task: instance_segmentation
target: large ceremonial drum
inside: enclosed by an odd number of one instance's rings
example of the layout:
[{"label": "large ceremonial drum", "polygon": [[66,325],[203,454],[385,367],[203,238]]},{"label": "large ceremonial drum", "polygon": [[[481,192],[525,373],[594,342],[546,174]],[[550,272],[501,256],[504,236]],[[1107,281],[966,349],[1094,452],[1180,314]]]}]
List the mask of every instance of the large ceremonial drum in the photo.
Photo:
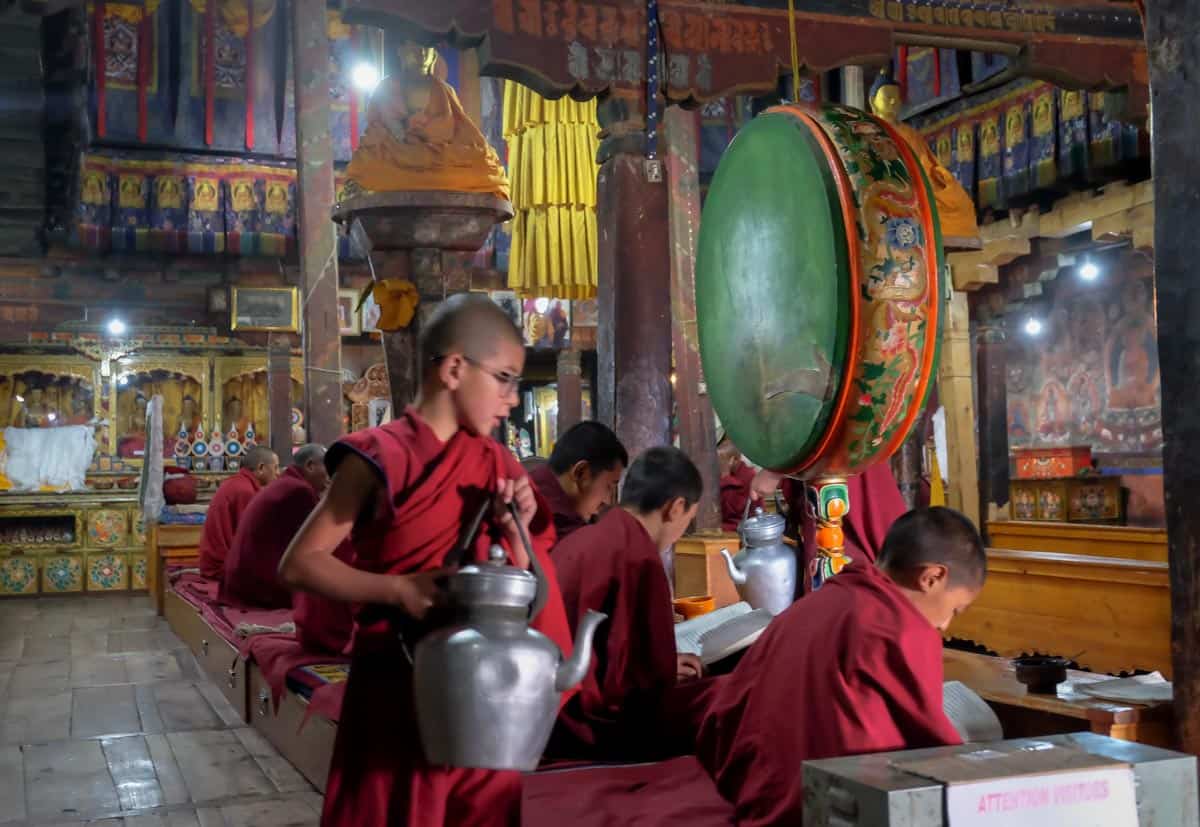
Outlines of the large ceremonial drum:
[{"label": "large ceremonial drum", "polygon": [[931,187],[908,145],[887,123],[865,112],[839,106],[817,108],[787,104],[764,112],[741,130],[723,155],[709,190],[700,225],[696,271],[696,301],[703,368],[713,406],[732,441],[751,461],[773,470],[808,479],[853,474],[891,455],[905,439],[924,403],[935,374],[944,294],[941,244]]}]

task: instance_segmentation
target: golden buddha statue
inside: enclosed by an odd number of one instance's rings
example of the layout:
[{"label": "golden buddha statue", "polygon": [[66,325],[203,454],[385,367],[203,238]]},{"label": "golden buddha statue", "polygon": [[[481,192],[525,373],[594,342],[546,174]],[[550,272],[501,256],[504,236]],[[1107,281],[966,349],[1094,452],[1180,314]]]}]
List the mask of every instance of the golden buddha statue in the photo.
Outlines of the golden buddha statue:
[{"label": "golden buddha statue", "polygon": [[405,40],[398,49],[399,72],[382,80],[367,106],[367,129],[345,172],[352,183],[369,192],[432,190],[485,193],[509,199],[508,179],[496,154],[477,127],[467,116],[452,87],[432,74],[437,60],[436,51]]},{"label": "golden buddha statue", "polygon": [[979,235],[975,206],[965,189],[939,161],[927,143],[917,131],[899,119],[902,102],[901,88],[885,67],[871,86],[870,106],[873,113],[889,123],[907,143],[926,173],[934,193],[937,211],[943,239],[977,239]]}]

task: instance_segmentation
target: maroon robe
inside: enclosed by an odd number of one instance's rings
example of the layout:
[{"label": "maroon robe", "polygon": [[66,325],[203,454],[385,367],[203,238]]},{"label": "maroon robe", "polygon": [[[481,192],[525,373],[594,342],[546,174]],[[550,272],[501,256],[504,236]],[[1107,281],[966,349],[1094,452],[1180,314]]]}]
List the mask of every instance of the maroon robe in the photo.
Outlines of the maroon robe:
[{"label": "maroon robe", "polygon": [[530,472],[530,479],[546,501],[553,514],[554,524],[559,543],[573,532],[587,524],[575,509],[575,505],[562,486],[556,474],[548,463],[543,463]]},{"label": "maroon robe", "polygon": [[[428,766],[423,757],[412,695],[412,671],[399,639],[403,621],[397,613],[381,606],[358,607],[351,644],[352,662],[328,780],[322,822],[325,827],[389,827],[393,825],[516,825],[520,818],[521,778],[519,773]],[[525,473],[514,457],[494,440],[460,430],[444,444],[411,407],[397,421],[349,435],[331,447],[325,460],[332,474],[346,455],[354,452],[374,468],[385,490],[380,507],[361,518],[351,534],[355,567],[380,574],[400,574],[437,569],[458,541],[462,527],[494,493],[499,478],[516,479]],[[551,581],[546,606],[533,624],[569,656],[571,640],[549,550],[555,539],[551,516],[542,499],[529,529],[535,550]],[[496,530],[486,519],[473,549],[476,559],[484,559]]]},{"label": "maroon robe", "polygon": [[736,531],[746,512],[746,505],[751,496],[751,484],[755,476],[755,470],[739,460],[732,467],[730,473],[720,477],[720,499],[722,531]]},{"label": "maroon robe", "polygon": [[305,478],[300,469],[294,465],[289,467],[253,499],[242,514],[236,535],[225,559],[218,598],[221,602],[241,608],[283,609],[292,607],[292,592],[277,579],[278,565],[288,545],[319,501],[320,495]]},{"label": "maroon robe", "polygon": [[[886,534],[895,521],[909,510],[900,492],[889,463],[885,461],[872,466],[862,473],[847,478],[850,512],[843,522],[846,554],[852,559],[873,563],[881,550]],[[816,521],[810,514],[805,499],[804,483],[786,478],[783,482],[783,494],[787,501],[792,521],[799,519],[804,551],[801,585],[802,592],[807,592],[810,581],[809,571],[816,554],[815,537]]]},{"label": "maroon robe", "polygon": [[[353,632],[354,614],[351,604],[338,601],[308,591],[297,591],[292,594],[293,620],[295,627],[295,637],[306,651],[334,655],[345,654]],[[353,544],[346,540],[335,550],[334,556],[348,564],[353,563]]]},{"label": "maroon robe", "polygon": [[807,760],[902,749],[957,744],[961,739],[943,711],[942,637],[901,590],[873,565],[859,560],[775,618],[730,675],[718,680],[698,732],[697,754],[724,797],[734,804],[740,827],[801,824],[803,799],[801,764]]},{"label": "maroon robe", "polygon": [[662,745],[647,732],[657,724],[655,711],[676,680],[676,655],[670,589],[657,547],[639,521],[620,506],[609,510],[595,525],[585,526],[557,545],[553,553],[568,619],[574,633],[589,608],[606,614],[609,618],[597,628],[589,671],[578,692],[561,710],[546,755],[553,758],[620,759],[648,758],[647,750]]},{"label": "maroon robe", "polygon": [[208,507],[199,546],[199,565],[202,575],[218,581],[222,580],[224,564],[244,512],[261,487],[257,478],[250,469],[242,468],[238,473],[225,480],[217,489]]}]

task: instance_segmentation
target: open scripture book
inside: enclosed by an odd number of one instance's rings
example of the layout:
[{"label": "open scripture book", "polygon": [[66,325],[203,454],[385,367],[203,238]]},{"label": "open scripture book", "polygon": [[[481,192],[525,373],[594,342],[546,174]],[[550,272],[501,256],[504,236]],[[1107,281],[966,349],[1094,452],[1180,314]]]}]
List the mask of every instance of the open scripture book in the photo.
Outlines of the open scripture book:
[{"label": "open scripture book", "polygon": [[754,610],[746,602],[740,602],[674,625],[677,652],[695,654],[707,666],[750,646],[761,634],[772,619],[770,612],[764,609]]}]

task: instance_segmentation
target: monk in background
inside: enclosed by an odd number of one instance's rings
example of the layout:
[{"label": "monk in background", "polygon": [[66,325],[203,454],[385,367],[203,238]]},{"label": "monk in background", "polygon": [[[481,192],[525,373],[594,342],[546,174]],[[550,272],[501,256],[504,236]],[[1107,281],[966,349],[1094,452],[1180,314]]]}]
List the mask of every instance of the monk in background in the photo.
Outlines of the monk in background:
[{"label": "monk in background", "polygon": [[986,558],[981,537],[969,520],[951,509],[936,507],[913,511],[899,518],[888,533],[876,566],[859,558],[815,592],[778,614],[731,674],[718,681],[698,733],[697,755],[723,796],[735,806],[740,827],[801,824],[803,800],[801,765],[807,760],[962,743],[959,735],[943,711],[942,631],[977,597],[986,576]]},{"label": "monk in background", "polygon": [[219,581],[223,580],[225,562],[244,514],[251,501],[263,487],[275,480],[279,472],[279,457],[266,446],[255,446],[248,451],[242,459],[239,471],[221,483],[209,504],[199,545],[199,567],[203,576]]},{"label": "monk in background", "polygon": [[530,479],[551,508],[559,543],[576,530],[590,523],[601,511],[614,504],[618,484],[628,462],[628,454],[614,432],[603,424],[585,420],[569,428],[557,441],[548,462],[530,471]]},{"label": "monk in background", "polygon": [[[485,505],[489,511],[471,550],[476,560],[485,560],[490,544],[501,543],[513,564],[528,569],[529,561],[516,520],[524,524],[550,584],[545,607],[532,624],[569,656],[571,639],[549,551],[554,539],[552,516],[513,455],[489,436],[517,404],[525,353],[520,333],[501,308],[484,295],[462,293],[444,301],[421,328],[421,386],[415,403],[391,423],[349,435],[331,447],[325,460],[332,477],[329,490],[291,544],[280,565],[280,576],[289,586],[358,605],[350,648],[352,662],[327,785],[321,825],[336,827],[519,825],[521,782],[520,773],[430,766],[424,759],[416,720],[412,669],[400,637],[444,598],[436,582],[446,575],[443,559],[457,545],[463,528]],[[337,549],[349,537],[353,545],[353,566],[338,558]]]},{"label": "monk in background", "polygon": [[718,442],[717,451],[719,474],[721,518],[723,531],[736,531],[746,512],[747,503],[754,498],[752,484],[755,478],[755,470],[746,463],[741,453],[725,434]]},{"label": "monk in background", "polygon": [[292,607],[292,594],[277,578],[278,565],[288,545],[317,504],[329,481],[324,464],[325,447],[319,444],[308,444],[296,451],[291,465],[252,500],[242,516],[224,564],[223,575],[218,595],[220,601],[241,608],[281,609]]},{"label": "monk in background", "polygon": [[686,455],[671,446],[649,450],[634,462],[625,478],[619,507],[611,509],[595,524],[581,528],[556,546],[553,553],[569,621],[573,631],[589,609],[604,612],[610,619],[597,630],[591,668],[579,691],[561,710],[546,754],[551,757],[597,760],[635,760],[659,757],[653,750],[665,748],[671,739],[659,731],[660,713],[668,691],[678,683],[701,677],[702,667],[698,656],[676,653],[670,586],[659,553],[676,543],[694,519],[703,486],[699,471]]},{"label": "monk in background", "polygon": [[[846,479],[850,511],[842,523],[845,553],[853,560],[876,561],[888,530],[908,509],[888,462],[882,462]],[[805,484],[764,469],[756,474],[751,485],[752,495],[756,500],[771,496],[779,488],[788,506],[789,530],[795,531],[803,546],[802,591],[808,592],[811,581],[811,568],[816,555],[815,535],[817,522],[806,501]]]}]

